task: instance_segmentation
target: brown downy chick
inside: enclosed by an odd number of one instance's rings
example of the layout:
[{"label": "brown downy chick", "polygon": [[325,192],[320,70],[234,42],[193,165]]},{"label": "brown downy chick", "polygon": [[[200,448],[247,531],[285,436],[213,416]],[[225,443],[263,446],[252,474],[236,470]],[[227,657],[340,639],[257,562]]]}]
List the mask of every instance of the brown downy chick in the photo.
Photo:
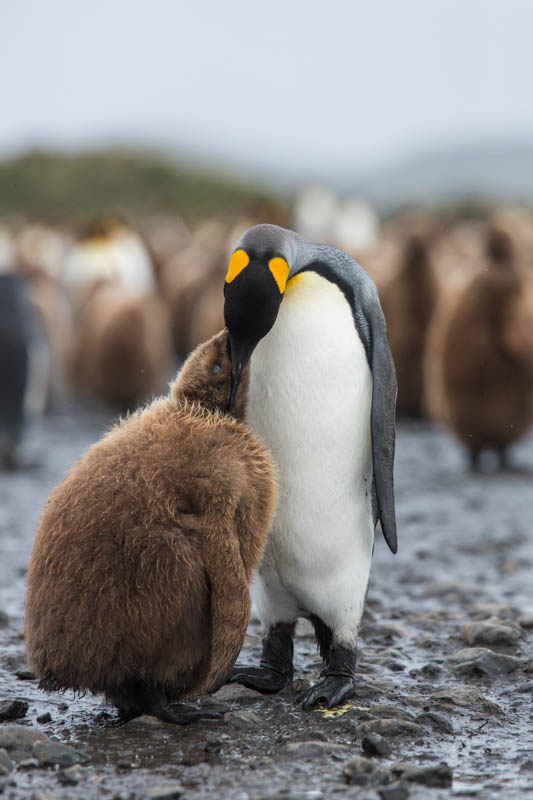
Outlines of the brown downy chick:
[{"label": "brown downy chick", "polygon": [[119,284],[103,281],[86,288],[78,297],[79,302],[76,325],[72,381],[79,390],[88,391],[106,402],[120,409],[129,409],[148,398],[161,389],[168,377],[172,362],[172,350],[167,307],[157,294],[137,294]]},{"label": "brown downy chick", "polygon": [[410,417],[420,417],[422,413],[422,402],[423,386],[422,373],[423,355],[427,332],[437,301],[437,287],[428,252],[428,243],[422,235],[411,234],[405,244],[401,267],[379,294],[387,324],[388,338],[397,373],[398,383],[397,414]]},{"label": "brown downy chick", "polygon": [[126,719],[144,712],[181,725],[214,712],[171,704],[201,693],[214,691],[227,680],[243,642],[251,607],[248,585],[262,554],[276,499],[275,471],[267,450],[242,421],[246,404],[247,376],[233,408],[239,420],[224,413],[229,403],[232,370],[228,354],[225,330],[197,349],[187,361],[168,394],[115,426],[104,438],[90,448],[50,496],[41,518],[30,560],[26,614],[26,642],[31,666],[45,690],[69,689],[104,693]]},{"label": "brown downy chick", "polygon": [[431,384],[425,390],[433,416],[448,423],[468,449],[473,467],[477,469],[481,452],[486,448],[497,450],[502,467],[506,462],[506,447],[523,435],[530,422],[531,373],[525,353],[523,358],[510,343],[510,310],[515,308],[523,290],[524,278],[516,267],[511,239],[504,231],[493,225],[488,232],[486,246],[486,269],[473,276],[439,311],[435,318],[429,337],[426,358],[426,375]]}]

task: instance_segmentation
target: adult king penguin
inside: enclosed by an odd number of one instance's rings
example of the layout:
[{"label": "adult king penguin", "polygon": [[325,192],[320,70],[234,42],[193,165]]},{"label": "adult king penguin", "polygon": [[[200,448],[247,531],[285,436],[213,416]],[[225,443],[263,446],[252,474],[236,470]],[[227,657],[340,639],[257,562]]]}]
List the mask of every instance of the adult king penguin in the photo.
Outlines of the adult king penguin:
[{"label": "adult king penguin", "polygon": [[235,665],[231,680],[265,693],[275,693],[291,682],[293,675],[293,632],[299,616],[311,619],[325,665],[319,682],[299,696],[304,709],[322,700],[331,708],[353,692],[356,660],[356,642],[369,580],[375,525],[379,517],[386,541],[393,554],[397,549],[393,485],[395,429],[396,375],[387,339],[385,322],[374,283],[357,262],[339,249],[311,242],[291,231],[265,224],[252,227],[241,238],[230,260],[225,282],[225,322],[229,332],[233,378],[232,397],[236,395],[243,368],[251,358],[248,422],[269,446],[279,467],[280,491],[278,508],[252,589],[253,600],[265,631],[260,666]]}]

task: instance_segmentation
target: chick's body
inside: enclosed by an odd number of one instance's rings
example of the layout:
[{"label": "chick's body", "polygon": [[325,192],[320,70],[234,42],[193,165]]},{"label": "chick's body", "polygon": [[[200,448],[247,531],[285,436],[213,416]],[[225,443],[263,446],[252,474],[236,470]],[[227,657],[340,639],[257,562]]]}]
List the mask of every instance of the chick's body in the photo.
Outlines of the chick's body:
[{"label": "chick's body", "polygon": [[[275,501],[274,470],[266,449],[244,424],[220,412],[229,401],[230,369],[224,332],[202,346],[190,357],[168,395],[119,424],[81,458],[51,495],[43,513],[31,557],[28,579],[26,638],[30,662],[44,689],[69,688],[103,693],[125,713],[157,713],[161,706],[206,691],[213,691],[227,679],[243,641],[250,613],[249,582],[262,553]],[[243,417],[246,388],[235,412]]]}]

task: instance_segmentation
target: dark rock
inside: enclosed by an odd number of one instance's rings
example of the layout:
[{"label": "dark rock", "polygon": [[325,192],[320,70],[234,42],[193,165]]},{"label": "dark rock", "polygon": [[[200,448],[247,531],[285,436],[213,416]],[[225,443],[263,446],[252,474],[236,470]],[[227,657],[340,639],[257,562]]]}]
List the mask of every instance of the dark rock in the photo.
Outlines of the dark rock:
[{"label": "dark rock", "polygon": [[67,703],[63,702],[58,705],[58,710],[62,712],[68,710],[69,706]]},{"label": "dark rock", "polygon": [[325,742],[312,740],[297,742],[289,742],[282,747],[282,752],[286,755],[296,759],[306,760],[313,759],[330,754],[345,754],[349,752],[349,748],[345,745],[329,742]]},{"label": "dark rock", "polygon": [[451,768],[444,761],[439,764],[426,767],[419,767],[415,765],[401,763],[393,765],[390,770],[391,774],[401,778],[410,782],[418,783],[433,788],[447,788],[452,785],[453,775]]},{"label": "dark rock", "polygon": [[448,666],[456,673],[478,676],[487,676],[492,677],[500,675],[508,674],[518,669],[522,664],[521,660],[514,656],[506,655],[494,652],[486,648],[476,647],[478,648],[466,648],[458,651],[451,656],[447,661]]},{"label": "dark rock", "polygon": [[163,786],[156,786],[146,792],[146,797],[150,800],[177,800],[183,796],[185,792],[184,787],[176,782],[170,783]]},{"label": "dark rock", "polygon": [[4,611],[0,610],[0,629],[3,629],[9,626],[9,617]]},{"label": "dark rock", "polygon": [[409,793],[407,788],[402,783],[398,783],[377,789],[380,800],[407,800]]},{"label": "dark rock", "polygon": [[529,630],[533,630],[533,613],[531,614],[522,615],[517,619],[517,623],[524,629]]},{"label": "dark rock", "polygon": [[36,720],[38,723],[43,724],[51,722],[52,720],[51,714],[47,712],[37,717]]},{"label": "dark rock", "polygon": [[468,644],[472,646],[494,646],[507,647],[516,646],[521,637],[521,629],[510,622],[504,622],[494,616],[490,619],[471,623],[465,626],[461,633],[463,640]]},{"label": "dark rock", "polygon": [[24,681],[35,680],[35,675],[31,670],[27,669],[20,669],[22,670],[17,670],[15,674],[18,680]]},{"label": "dark rock", "polygon": [[434,677],[438,675],[441,671],[440,665],[434,662],[428,662],[420,670],[422,674],[427,677]]},{"label": "dark rock", "polygon": [[371,759],[362,757],[358,757],[346,763],[343,768],[343,773],[346,783],[350,785],[367,785],[370,779],[370,775],[375,770],[375,766]]},{"label": "dark rock", "polygon": [[62,785],[69,786],[73,786],[77,785],[87,777],[87,770],[78,764],[74,765],[58,772],[58,780]]},{"label": "dark rock", "polygon": [[52,766],[69,767],[75,764],[84,764],[90,762],[90,757],[85,754],[78,752],[67,746],[55,741],[37,742],[33,745],[32,750],[33,754],[38,760],[42,766]]},{"label": "dark rock", "polygon": [[384,737],[378,734],[368,734],[362,738],[362,749],[366,756],[387,756],[391,754],[391,749],[388,743]]},{"label": "dark rock", "polygon": [[357,730],[360,735],[378,734],[387,737],[398,737],[402,736],[409,737],[423,736],[425,732],[424,728],[420,725],[407,720],[399,719],[385,718],[361,723],[358,727]]},{"label": "dark rock", "polygon": [[0,721],[7,721],[20,719],[24,717],[28,710],[28,703],[23,700],[14,700],[10,701],[5,701],[0,704]]},{"label": "dark rock", "polygon": [[533,759],[528,759],[522,763],[520,767],[520,771],[523,772],[533,772]]},{"label": "dark rock", "polygon": [[436,712],[431,711],[420,714],[417,718],[417,722],[430,726],[436,730],[450,734],[454,734],[454,730],[452,725],[447,718]]}]

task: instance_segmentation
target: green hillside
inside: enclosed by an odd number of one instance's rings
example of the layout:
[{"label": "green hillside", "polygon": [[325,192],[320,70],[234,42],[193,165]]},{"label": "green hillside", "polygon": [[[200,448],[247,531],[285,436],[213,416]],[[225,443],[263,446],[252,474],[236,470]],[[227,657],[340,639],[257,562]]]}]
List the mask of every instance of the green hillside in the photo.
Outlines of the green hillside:
[{"label": "green hillside", "polygon": [[113,212],[129,217],[161,213],[175,213],[190,219],[210,215],[231,214],[241,211],[253,211],[272,199],[266,191],[197,170],[181,167],[158,157],[127,150],[106,150],[75,155],[61,155],[44,152],[31,152],[12,160],[0,161],[0,215],[19,214],[52,222],[108,212]]}]

